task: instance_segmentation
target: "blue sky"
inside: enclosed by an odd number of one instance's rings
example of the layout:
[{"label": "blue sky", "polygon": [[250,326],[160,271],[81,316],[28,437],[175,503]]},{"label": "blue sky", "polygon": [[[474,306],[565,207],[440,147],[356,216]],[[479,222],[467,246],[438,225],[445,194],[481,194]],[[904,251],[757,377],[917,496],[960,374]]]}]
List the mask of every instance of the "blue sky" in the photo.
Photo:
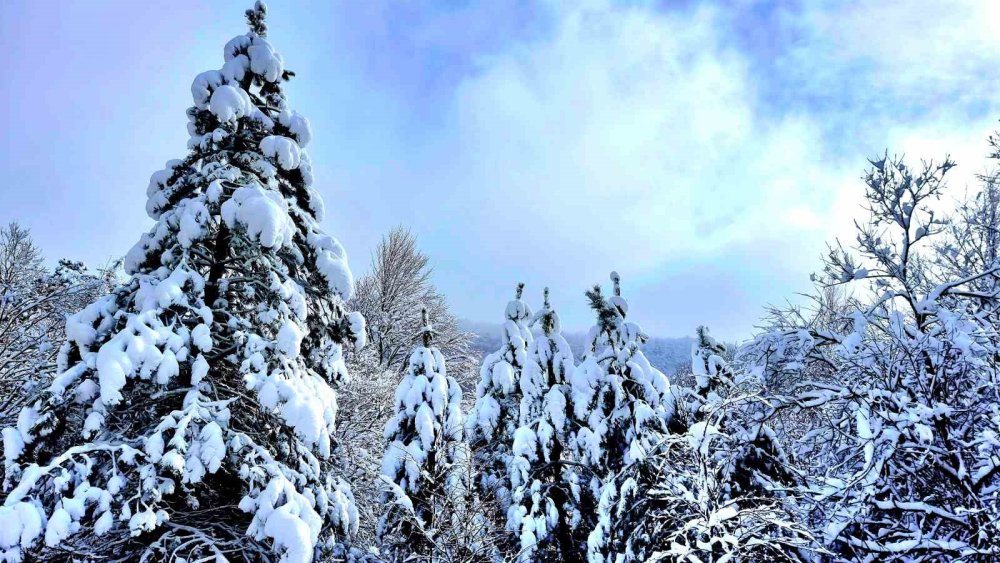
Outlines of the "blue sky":
[{"label": "blue sky", "polygon": [[[617,268],[636,320],[654,335],[683,335],[704,322],[727,339],[749,335],[764,306],[806,290],[826,241],[850,235],[851,218],[858,216],[865,159],[887,149],[914,158],[952,155],[960,165],[951,181],[956,198],[986,166],[986,138],[1000,118],[997,76],[1000,60],[1000,2],[885,1],[881,2],[604,2],[371,2],[269,2],[270,39],[297,75],[288,88],[291,105],[311,120],[315,137],[309,148],[328,212],[325,227],[347,247],[355,273],[366,271],[370,251],[383,233],[398,223],[411,227],[436,265],[435,279],[461,317],[498,322],[516,281],[525,281],[534,300],[547,283],[567,327],[583,328],[591,321],[581,292]],[[97,264],[125,252],[152,222],[143,214],[147,177],[184,151],[190,82],[199,71],[221,67],[224,42],[244,30],[241,2],[10,2],[0,3],[0,45],[7,57],[0,93],[6,132],[0,157],[0,221],[18,220],[30,227],[49,258],[69,257]]]}]

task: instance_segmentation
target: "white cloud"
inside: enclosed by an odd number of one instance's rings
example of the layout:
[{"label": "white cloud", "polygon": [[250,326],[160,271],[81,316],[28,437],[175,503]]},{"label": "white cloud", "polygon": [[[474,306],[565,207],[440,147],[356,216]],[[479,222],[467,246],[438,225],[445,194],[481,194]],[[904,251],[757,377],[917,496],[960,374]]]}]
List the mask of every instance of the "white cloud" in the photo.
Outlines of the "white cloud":
[{"label": "white cloud", "polygon": [[[990,0],[889,0],[881,2],[808,2],[802,12],[787,17],[803,28],[810,38],[801,44],[800,53],[815,62],[811,69],[822,72],[827,59],[836,59],[835,70],[853,62],[871,64],[876,85],[915,100],[926,102],[943,101],[949,106],[964,102],[978,102],[995,87],[990,78],[1000,58],[1000,26],[1000,3]],[[934,99],[945,90],[960,98],[946,100]],[[872,90],[871,97],[887,94],[884,90]],[[818,57],[824,50],[826,57]]]},{"label": "white cloud", "polygon": [[[787,239],[822,238],[815,222],[803,222],[804,215],[817,215],[830,199],[834,181],[813,151],[820,144],[819,131],[811,119],[801,116],[761,119],[756,112],[753,80],[740,54],[722,45],[717,13],[704,8],[693,15],[659,13],[643,8],[595,4],[560,11],[553,35],[544,41],[522,45],[482,61],[480,72],[461,83],[456,93],[450,142],[445,143],[444,167],[435,171],[436,179],[453,185],[444,206],[459,217],[465,234],[479,237],[492,253],[511,243],[511,236],[495,236],[506,228],[520,240],[545,241],[545,251],[528,256],[529,267],[562,282],[603,278],[612,266],[639,274],[649,273],[671,260],[714,254],[736,242],[758,241],[781,246]],[[521,254],[497,255],[511,267],[524,262]]]},{"label": "white cloud", "polygon": [[[730,36],[734,14],[708,7],[676,12],[599,2],[552,6],[552,33],[480,58],[478,70],[459,84],[448,108],[444,139],[440,140],[427,176],[414,180],[437,195],[435,229],[447,231],[442,240],[464,240],[451,246],[443,271],[457,278],[459,306],[481,306],[483,292],[503,297],[516,277],[534,286],[551,283],[571,293],[617,269],[633,281],[633,296],[651,306],[646,320],[653,331],[684,332],[700,320],[716,324],[729,335],[747,332],[757,315],[737,319],[718,293],[677,295],[669,285],[688,287],[711,271],[716,286],[745,288],[728,292],[742,313],[808,288],[807,273],[816,270],[826,241],[838,236],[849,243],[853,238],[853,219],[861,214],[863,159],[887,148],[914,158],[951,155],[964,164],[983,145],[982,126],[971,132],[966,106],[983,98],[976,71],[999,50],[983,51],[997,33],[982,19],[963,42],[953,43],[954,29],[973,14],[934,9],[905,11],[899,4],[887,7],[817,5],[779,20],[805,39],[779,62],[779,76],[758,76],[753,52],[739,51]],[[805,104],[775,108],[760,94],[764,80],[799,80],[804,98],[822,96],[844,104],[827,114]],[[486,257],[491,266],[473,275],[464,269]],[[956,88],[954,81],[969,84],[955,99],[940,99]],[[954,173],[953,183],[971,182],[967,167]],[[587,321],[585,311],[569,315],[571,322]],[[472,282],[479,288],[473,296],[460,293]],[[934,96],[913,91],[929,83]],[[935,107],[920,114],[919,104],[932,102]],[[790,97],[800,94],[788,83]]]}]

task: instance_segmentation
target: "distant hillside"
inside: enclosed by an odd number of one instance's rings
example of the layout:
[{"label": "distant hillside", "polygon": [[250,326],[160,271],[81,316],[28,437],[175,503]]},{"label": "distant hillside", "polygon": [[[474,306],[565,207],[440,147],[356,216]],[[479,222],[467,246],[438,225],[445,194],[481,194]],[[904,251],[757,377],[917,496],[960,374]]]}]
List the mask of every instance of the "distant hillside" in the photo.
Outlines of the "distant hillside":
[{"label": "distant hillside", "polygon": [[[670,338],[653,337],[643,346],[643,351],[651,363],[670,377],[674,382],[690,373],[691,347],[694,341],[693,337]],[[460,325],[464,330],[474,333],[473,347],[481,359],[485,355],[498,349],[500,345],[500,324],[461,320]],[[563,332],[564,336],[578,358],[582,357],[584,349],[586,336],[586,332]]]}]

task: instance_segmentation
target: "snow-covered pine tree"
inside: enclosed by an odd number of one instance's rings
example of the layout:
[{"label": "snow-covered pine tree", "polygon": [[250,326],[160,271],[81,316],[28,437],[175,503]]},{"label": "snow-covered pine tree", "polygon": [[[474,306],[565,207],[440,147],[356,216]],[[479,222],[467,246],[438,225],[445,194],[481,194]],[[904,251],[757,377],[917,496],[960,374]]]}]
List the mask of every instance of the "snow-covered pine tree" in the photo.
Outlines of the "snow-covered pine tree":
[{"label": "snow-covered pine tree", "polygon": [[611,272],[614,294],[606,300],[599,285],[586,292],[591,308],[597,313],[597,322],[588,332],[588,352],[571,377],[574,413],[580,427],[575,436],[575,443],[580,459],[593,470],[594,484],[599,487],[601,480],[613,475],[626,465],[643,457],[656,442],[658,434],[664,432],[674,416],[675,403],[667,377],[650,364],[640,348],[647,337],[636,323],[627,321],[628,303],[621,295],[618,272]]},{"label": "snow-covered pine tree", "polygon": [[[626,320],[628,302],[621,296],[620,279],[617,272],[611,272],[614,294],[609,298],[605,298],[599,285],[586,292],[591,307],[597,315],[597,321],[588,334],[588,351],[580,365],[574,370],[571,379],[576,430],[572,439],[576,458],[589,469],[580,490],[583,507],[596,507],[596,499],[601,498],[603,485],[615,487],[614,477],[626,466],[644,458],[662,439],[674,417],[676,406],[667,377],[651,365],[640,348],[647,337],[637,324]],[[583,515],[590,526],[607,516],[585,510]],[[601,528],[590,534],[588,541],[591,547],[604,541]]]},{"label": "snow-covered pine tree", "polygon": [[287,106],[281,84],[292,76],[265,37],[265,5],[260,1],[246,13],[250,31],[225,44],[223,68],[199,74],[192,85],[194,104],[188,111],[189,153],[150,178],[147,211],[156,223],[126,255],[127,282],[68,319],[58,376],[42,399],[22,409],[16,428],[3,429],[8,495],[0,511],[0,547],[7,558],[17,560],[24,551],[43,559],[74,554],[157,560],[217,558],[306,562],[352,533],[357,521],[350,487],[335,476],[333,433],[337,408],[335,386],[346,377],[341,346],[362,344],[363,319],[343,308],[353,286],[343,247],[319,228],[324,206],[312,183],[311,165],[304,148],[312,137],[307,120]]},{"label": "snow-covered pine tree", "polygon": [[498,350],[486,356],[481,367],[481,375],[476,392],[476,401],[467,421],[469,440],[473,453],[473,462],[478,475],[477,488],[485,498],[495,498],[500,505],[496,520],[502,526],[510,500],[509,467],[514,434],[519,425],[521,393],[518,384],[527,361],[527,349],[533,338],[526,324],[532,314],[530,308],[521,300],[525,284],[519,283],[516,290],[515,298],[507,304],[502,332],[502,345]]},{"label": "snow-covered pine tree", "polygon": [[726,346],[712,337],[707,327],[699,326],[696,331],[696,341],[692,346],[692,373],[695,379],[695,391],[703,401],[710,401],[712,396],[717,396],[719,388],[732,386],[734,374],[723,356],[726,351]]},{"label": "snow-covered pine tree", "polygon": [[453,489],[458,488],[456,466],[460,460],[464,421],[461,409],[462,391],[457,381],[447,374],[444,357],[432,343],[434,331],[423,308],[419,344],[410,355],[405,373],[395,392],[395,415],[386,424],[384,434],[387,443],[382,465],[384,489],[382,499],[388,508],[379,523],[378,534],[383,557],[396,561],[412,558],[419,560],[434,559],[437,535],[449,533],[447,528],[455,523],[447,520]]},{"label": "snow-covered pine tree", "polygon": [[520,541],[519,561],[572,561],[582,553],[588,530],[580,529],[581,518],[577,495],[580,479],[570,459],[567,437],[569,430],[568,422],[572,419],[571,391],[568,380],[574,366],[572,350],[562,334],[559,318],[549,301],[549,290],[545,287],[543,308],[534,315],[529,326],[540,323],[542,332],[529,346],[528,357],[519,382],[522,398],[520,408],[520,426],[515,433],[512,452],[514,456],[509,468],[512,491],[512,503],[508,511],[508,526]]}]

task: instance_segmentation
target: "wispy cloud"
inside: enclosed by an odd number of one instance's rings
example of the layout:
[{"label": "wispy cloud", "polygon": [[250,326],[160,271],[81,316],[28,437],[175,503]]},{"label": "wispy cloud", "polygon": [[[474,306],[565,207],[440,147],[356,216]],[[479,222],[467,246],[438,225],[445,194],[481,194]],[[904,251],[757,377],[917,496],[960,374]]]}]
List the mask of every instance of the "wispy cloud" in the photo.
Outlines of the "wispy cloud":
[{"label": "wispy cloud", "polygon": [[[614,267],[634,281],[633,297],[648,305],[652,329],[677,333],[701,321],[716,324],[731,333],[747,331],[759,306],[808,287],[807,278],[826,239],[850,234],[850,219],[859,212],[859,179],[867,158],[886,148],[916,157],[942,157],[948,152],[969,164],[960,184],[981,168],[983,137],[998,112],[986,93],[990,64],[997,63],[994,32],[979,22],[959,43],[950,39],[968,32],[961,24],[968,18],[987,18],[989,14],[891,6],[874,10],[814,3],[794,10],[765,9],[755,2],[728,8],[706,5],[675,11],[591,1],[583,5],[551,5],[551,33],[484,55],[447,102],[448,125],[434,152],[415,167],[416,183],[444,196],[435,202],[434,224],[422,228],[443,233],[442,241],[466,236],[477,243],[454,249],[443,273],[460,280],[457,287],[492,285],[498,294],[516,277],[571,290],[583,280],[600,280]],[[740,16],[751,13],[787,43],[762,47],[759,33],[735,39]],[[680,294],[674,288],[704,285],[707,270],[720,286],[750,286],[746,291],[730,291],[734,304],[719,306],[718,292]],[[470,309],[482,294],[478,290],[459,302]],[[486,269],[467,269],[466,264],[485,262]]]}]

